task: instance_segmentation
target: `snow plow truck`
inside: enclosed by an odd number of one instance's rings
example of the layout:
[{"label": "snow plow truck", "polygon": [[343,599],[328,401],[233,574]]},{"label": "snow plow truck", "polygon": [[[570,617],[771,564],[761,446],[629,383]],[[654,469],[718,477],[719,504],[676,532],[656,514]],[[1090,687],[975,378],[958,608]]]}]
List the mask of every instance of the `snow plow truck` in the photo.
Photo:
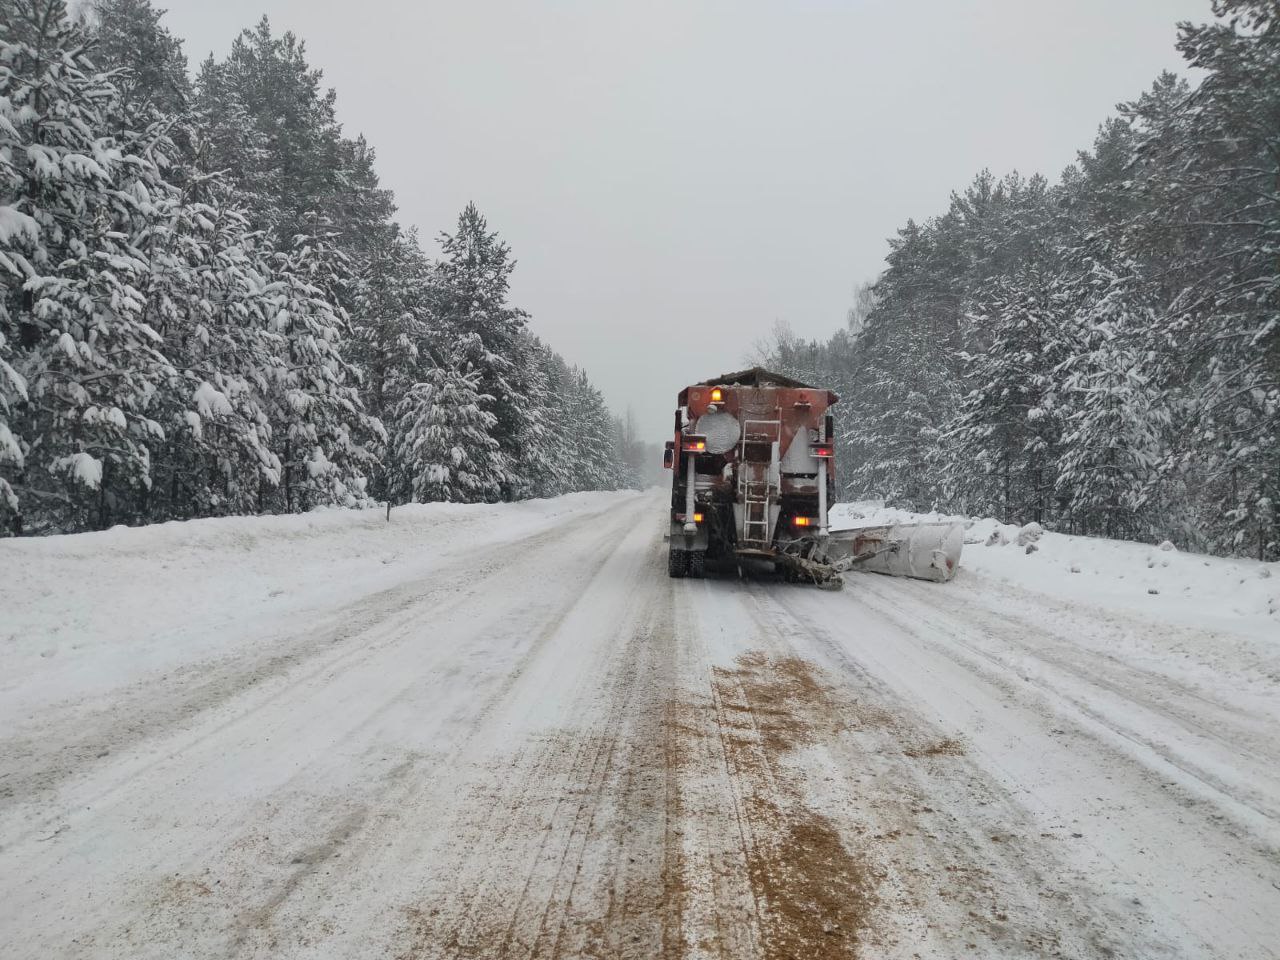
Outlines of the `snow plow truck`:
[{"label": "snow plow truck", "polygon": [[670,577],[703,577],[709,564],[744,563],[770,564],[788,580],[840,587],[843,572],[857,563],[877,572],[936,580],[950,580],[958,563],[964,528],[954,523],[870,525],[831,531],[828,514],[835,492],[833,407],[839,398],[833,393],[757,367],[690,385],[679,393],[673,440],[666,443],[663,465],[673,471],[668,566]]}]

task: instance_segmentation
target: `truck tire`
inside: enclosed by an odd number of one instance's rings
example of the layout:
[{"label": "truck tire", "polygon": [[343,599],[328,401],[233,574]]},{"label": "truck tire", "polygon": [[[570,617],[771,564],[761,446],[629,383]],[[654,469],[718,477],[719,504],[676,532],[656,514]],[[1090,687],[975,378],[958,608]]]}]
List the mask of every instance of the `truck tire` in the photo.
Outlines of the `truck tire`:
[{"label": "truck tire", "polygon": [[698,551],[691,551],[687,553],[687,573],[689,577],[700,579],[705,578],[705,565],[706,551],[700,550]]},{"label": "truck tire", "polygon": [[685,578],[688,568],[688,552],[671,547],[669,550],[669,562],[668,567],[669,577],[674,578]]}]

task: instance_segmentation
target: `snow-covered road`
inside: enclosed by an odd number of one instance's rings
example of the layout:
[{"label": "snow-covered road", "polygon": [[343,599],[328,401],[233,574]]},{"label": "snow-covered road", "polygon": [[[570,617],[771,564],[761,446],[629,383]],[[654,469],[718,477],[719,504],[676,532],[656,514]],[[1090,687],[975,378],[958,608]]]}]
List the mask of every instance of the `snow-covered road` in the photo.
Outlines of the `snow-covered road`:
[{"label": "snow-covered road", "polygon": [[387,525],[377,513],[214,521],[0,544],[0,949],[4,958],[867,957],[1277,957],[1280,945],[1280,622],[1176,617],[1022,584],[975,556],[948,585],[851,574],[844,592],[736,578],[672,581],[666,575],[662,494],[586,495],[503,507],[405,507]]}]

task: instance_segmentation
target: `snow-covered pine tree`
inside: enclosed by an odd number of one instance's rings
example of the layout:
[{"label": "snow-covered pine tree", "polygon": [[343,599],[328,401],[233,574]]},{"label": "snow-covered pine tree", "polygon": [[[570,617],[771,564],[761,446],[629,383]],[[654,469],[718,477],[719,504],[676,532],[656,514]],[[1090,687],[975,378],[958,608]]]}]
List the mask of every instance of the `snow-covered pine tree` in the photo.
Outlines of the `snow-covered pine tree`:
[{"label": "snow-covered pine tree", "polygon": [[141,117],[147,124],[160,116],[175,121],[189,110],[192,92],[181,40],[173,36],[161,21],[164,11],[156,9],[149,0],[91,0],[84,9],[88,29],[94,38],[94,62],[99,68],[119,71],[112,78],[118,94],[120,113],[126,123]]},{"label": "snow-covered pine tree", "polygon": [[[312,232],[312,220],[326,222],[336,235],[335,243],[350,262],[355,276],[392,228],[393,202],[390,191],[381,187],[373,167],[375,153],[362,138],[345,139],[335,116],[336,92],[323,86],[323,74],[307,62],[305,44],[291,32],[275,35],[266,16],[251,30],[242,31],[225,61],[205,61],[196,82],[196,103],[214,133],[207,140],[209,167],[229,171],[251,213],[254,225],[271,233],[280,249],[290,250],[296,235]],[[355,290],[342,284],[336,290],[339,306],[353,312]]]},{"label": "snow-covered pine tree", "polygon": [[184,196],[174,199],[169,217],[147,248],[152,268],[148,312],[164,340],[165,353],[176,361],[177,374],[158,398],[157,417],[165,427],[163,440],[152,447],[155,482],[148,511],[153,519],[253,512],[261,507],[261,493],[280,484],[281,463],[271,448],[271,430],[261,391],[277,340],[268,336],[266,325],[269,267],[261,237],[250,231],[246,215],[236,207],[224,188],[217,190],[205,183],[206,201],[193,201]]},{"label": "snow-covered pine tree", "polygon": [[[353,139],[345,137],[339,138],[336,155],[338,188],[324,209],[324,216],[340,229],[343,249],[359,270],[362,265],[377,256],[389,236],[399,235],[400,231],[392,218],[396,209],[391,191],[383,187],[374,168],[375,152],[362,135]],[[412,242],[416,247],[417,239],[411,230]]]},{"label": "snow-covered pine tree", "polygon": [[212,140],[210,148],[228,148],[229,154],[210,158],[211,167],[231,170],[250,198],[263,205],[252,210],[256,225],[273,231],[278,247],[289,250],[296,235],[307,232],[304,220],[309,214],[329,215],[328,205],[342,186],[338,178],[340,129],[334,113],[335,91],[322,87],[322,74],[306,61],[305,44],[289,31],[277,37],[265,15],[253,29],[245,29],[235,40],[226,61],[205,63],[197,80],[199,102],[205,114],[212,114],[231,103],[250,126],[255,149],[248,157],[238,151],[243,142],[236,134]]},{"label": "snow-covered pine tree", "polygon": [[1033,269],[1051,269],[1060,246],[1056,195],[1043,178],[1012,175],[999,179],[984,170],[964,192],[953,195],[948,212],[923,224],[909,223],[891,243],[888,269],[863,296],[864,304],[852,329],[840,330],[826,345],[792,343],[780,352],[783,365],[789,352],[806,372],[801,378],[833,386],[843,399],[835,410],[843,493],[847,496],[885,497],[903,506],[959,505],[986,481],[956,442],[955,418],[962,396],[972,388],[965,379],[972,371],[960,359],[967,354],[982,355],[989,345],[989,333],[972,320],[975,302],[990,283]]},{"label": "snow-covered pine tree", "polygon": [[283,175],[274,144],[263,128],[266,124],[253,113],[235,74],[226,66],[209,57],[202,63],[196,79],[194,93],[194,123],[200,131],[200,143],[192,148],[201,171],[221,173],[232,186],[236,200],[245,210],[254,229],[264,231],[274,243],[278,242],[283,216],[280,207]]},{"label": "snow-covered pine tree", "polygon": [[1188,63],[1204,73],[1199,85],[1182,97],[1160,97],[1158,89],[1129,108],[1139,130],[1138,151],[1154,203],[1151,215],[1134,227],[1141,238],[1166,237],[1167,256],[1162,271],[1179,285],[1167,311],[1169,332],[1180,340],[1182,359],[1191,376],[1192,428],[1184,432],[1206,462],[1203,520],[1220,546],[1270,559],[1280,558],[1280,267],[1280,45],[1280,11],[1271,0],[1213,0],[1215,22],[1181,25],[1178,46]]},{"label": "snow-covered pine tree", "polygon": [[[122,139],[152,143],[151,152],[173,183],[158,182],[154,176],[133,186],[131,201],[152,214],[133,242],[147,262],[145,322],[162,337],[161,351],[171,361],[175,374],[158,387],[152,401],[152,414],[158,425],[149,442],[153,480],[135,511],[141,520],[253,511],[262,485],[276,486],[281,467],[269,448],[269,425],[251,383],[266,353],[261,292],[268,272],[260,238],[254,235],[223,174],[200,166],[208,159],[206,125],[185,113],[191,95],[181,45],[160,23],[160,15],[147,0],[96,0],[88,9],[97,44],[95,59],[113,70],[120,97]],[[176,150],[165,138],[172,132],[182,146]]]},{"label": "snow-covered pine tree", "polygon": [[476,348],[464,337],[442,364],[430,364],[423,380],[409,388],[396,410],[394,462],[398,500],[465,502],[492,502],[498,500],[507,475],[504,458],[492,433],[495,417],[484,409],[487,399],[479,390],[480,373],[470,367],[468,358]]},{"label": "snow-covered pine tree", "polygon": [[[1280,556],[1280,224],[1280,8],[1267,0],[1213,0],[1214,23],[1181,26],[1179,47],[1203,78],[1197,87],[1170,73],[1159,77],[1148,92],[1103,125],[1094,144],[1053,188],[1042,180],[979,175],[941,217],[906,227],[891,247],[889,268],[874,287],[875,298],[853,339],[815,346],[789,342],[772,355],[816,376],[842,376],[841,356],[855,373],[836,410],[846,495],[888,496],[905,505],[1015,511],[1010,520],[1048,518],[1064,503],[1085,529],[1179,533],[1192,544],[1269,558]],[[993,492],[985,475],[968,455],[983,431],[1027,426],[1006,360],[1027,356],[1014,343],[995,340],[987,324],[964,321],[975,314],[1000,327],[1019,304],[1040,303],[1061,353],[1049,371],[1037,360],[1032,383],[1068,419],[1044,423],[1070,431],[1071,448],[1048,452],[1008,447],[1009,495]],[[1043,482],[1031,483],[1032,496],[1019,496],[1014,488],[1037,470],[1037,458],[1050,475],[1064,468],[1047,499]],[[968,396],[958,421],[949,415],[960,396]],[[1032,278],[1050,278],[1047,295]],[[1101,468],[1110,455],[1122,466]]]}]

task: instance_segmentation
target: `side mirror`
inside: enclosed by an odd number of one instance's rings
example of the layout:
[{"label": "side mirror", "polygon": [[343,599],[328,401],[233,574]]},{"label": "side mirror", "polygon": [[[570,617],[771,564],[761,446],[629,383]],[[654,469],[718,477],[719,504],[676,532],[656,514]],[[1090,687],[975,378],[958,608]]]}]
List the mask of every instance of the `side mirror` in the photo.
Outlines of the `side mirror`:
[{"label": "side mirror", "polygon": [[665,445],[663,460],[663,465],[664,469],[672,469],[674,464],[674,441],[667,441]]}]

